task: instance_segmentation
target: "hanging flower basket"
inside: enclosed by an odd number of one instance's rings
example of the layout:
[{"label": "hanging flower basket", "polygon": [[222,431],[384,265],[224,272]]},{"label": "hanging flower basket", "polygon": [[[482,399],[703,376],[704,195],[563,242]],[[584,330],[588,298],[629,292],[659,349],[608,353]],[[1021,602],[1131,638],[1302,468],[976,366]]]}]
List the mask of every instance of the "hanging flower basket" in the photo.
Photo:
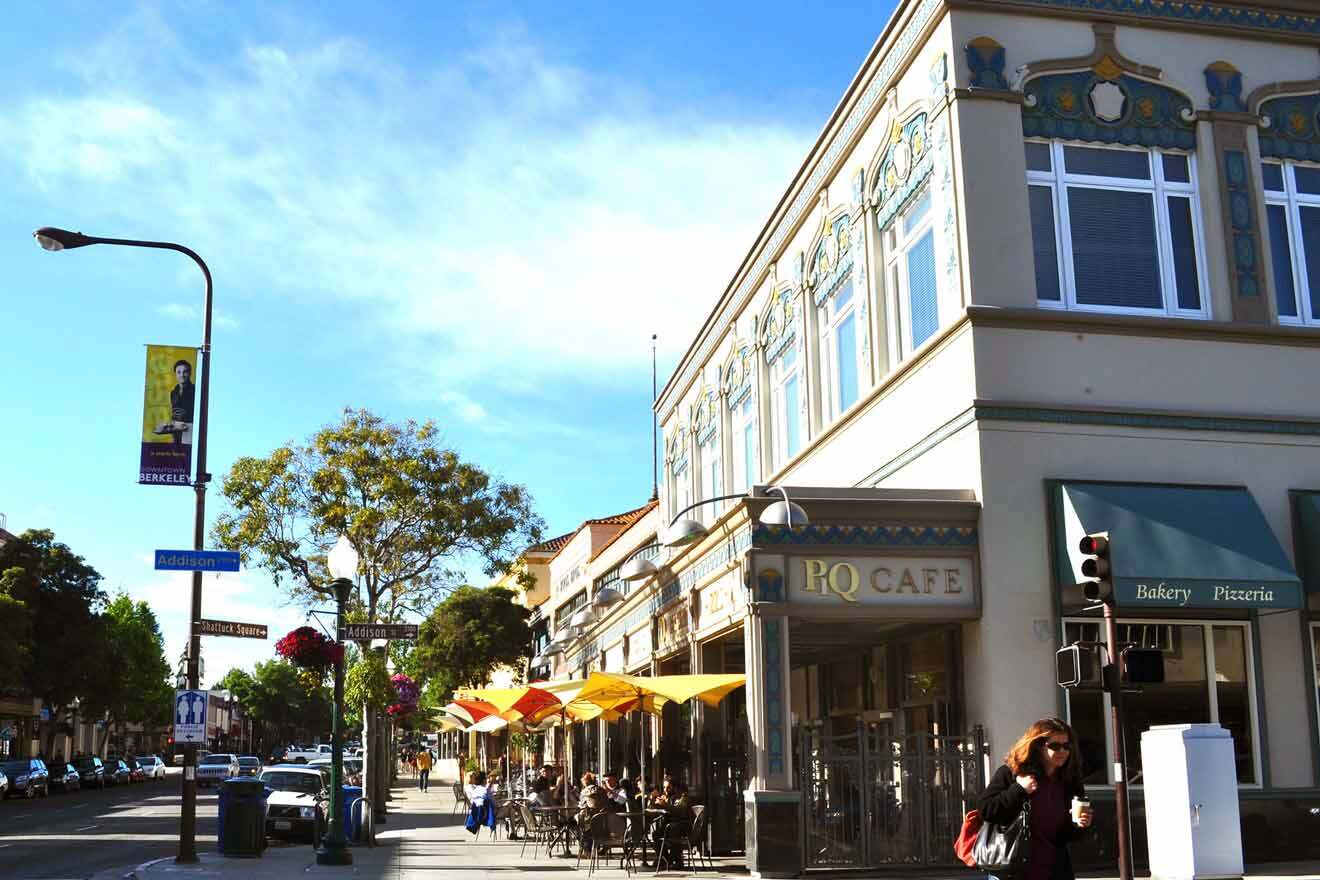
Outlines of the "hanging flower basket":
[{"label": "hanging flower basket", "polygon": [[295,665],[309,670],[323,670],[343,661],[343,647],[331,640],[311,626],[303,626],[292,631],[278,641],[275,647],[277,653]]},{"label": "hanging flower basket", "polygon": [[388,716],[402,718],[416,711],[420,694],[419,689],[411,677],[401,673],[392,676],[390,680],[394,690],[396,702],[386,708]]},{"label": "hanging flower basket", "polygon": [[417,708],[416,704],[396,703],[387,707],[386,711],[389,716],[393,718],[403,718],[413,713]]}]

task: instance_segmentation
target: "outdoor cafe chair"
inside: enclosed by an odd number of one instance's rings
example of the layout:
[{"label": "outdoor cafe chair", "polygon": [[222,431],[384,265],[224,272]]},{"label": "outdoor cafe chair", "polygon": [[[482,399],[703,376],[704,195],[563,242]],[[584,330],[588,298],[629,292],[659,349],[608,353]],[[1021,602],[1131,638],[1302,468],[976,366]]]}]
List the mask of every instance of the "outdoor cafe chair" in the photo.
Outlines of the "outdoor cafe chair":
[{"label": "outdoor cafe chair", "polygon": [[672,867],[671,853],[679,852],[692,870],[698,870],[708,865],[711,869],[715,870],[707,839],[707,818],[704,805],[694,805],[692,809],[692,818],[688,820],[671,819],[665,827],[663,839],[660,843],[656,861],[655,873],[658,874],[667,867]]},{"label": "outdoor cafe chair", "polygon": [[611,853],[617,851],[621,867],[631,876],[634,842],[629,823],[623,815],[602,811],[591,818],[586,837],[591,841],[591,859],[587,876],[593,875],[602,858],[608,863]]},{"label": "outdoor cafe chair", "polygon": [[534,811],[525,803],[517,802],[516,809],[524,829],[523,845],[519,857],[525,855],[526,846],[530,842],[533,847],[533,859],[535,859],[537,848],[543,844],[549,845],[556,829],[548,814]]},{"label": "outdoor cafe chair", "polygon": [[462,782],[455,782],[452,786],[455,802],[451,815],[459,813],[460,811],[465,813],[470,806],[470,802],[467,796],[465,788]]}]

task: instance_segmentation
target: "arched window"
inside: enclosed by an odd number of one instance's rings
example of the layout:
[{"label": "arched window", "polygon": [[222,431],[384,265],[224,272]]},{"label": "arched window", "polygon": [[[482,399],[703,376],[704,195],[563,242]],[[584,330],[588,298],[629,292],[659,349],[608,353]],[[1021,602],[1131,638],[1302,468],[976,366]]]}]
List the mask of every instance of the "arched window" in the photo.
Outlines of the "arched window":
[{"label": "arched window", "polygon": [[827,421],[836,418],[856,402],[859,395],[862,350],[861,339],[864,332],[864,309],[859,307],[860,297],[855,294],[853,279],[853,234],[851,222],[845,213],[827,224],[812,257],[810,280],[819,317],[823,413]]},{"label": "arched window", "polygon": [[803,421],[805,410],[797,318],[793,292],[785,289],[774,294],[763,325],[762,342],[768,370],[773,470],[779,469],[802,449]]},{"label": "arched window", "polygon": [[[719,399],[713,389],[705,388],[699,393],[693,415],[693,430],[697,442],[698,464],[698,486],[701,500],[709,499],[723,494],[723,485],[719,407]],[[718,516],[723,504],[718,502],[705,507],[712,519]]]},{"label": "arched window", "polygon": [[689,467],[688,440],[688,431],[686,425],[680,424],[669,439],[666,452],[666,461],[669,484],[668,490],[669,508],[669,519],[674,518],[682,510],[692,503],[692,485]]},{"label": "arched window", "polygon": [[736,344],[724,371],[724,390],[729,406],[730,422],[731,492],[746,492],[760,478],[759,459],[759,440],[756,387],[752,349],[749,344]]},{"label": "arched window", "polygon": [[1316,132],[1314,122],[1320,109],[1320,92],[1266,100],[1260,107],[1260,115],[1270,123],[1260,137],[1260,150],[1264,161],[1262,170],[1276,299],[1276,314],[1281,323],[1320,325],[1320,133]]}]

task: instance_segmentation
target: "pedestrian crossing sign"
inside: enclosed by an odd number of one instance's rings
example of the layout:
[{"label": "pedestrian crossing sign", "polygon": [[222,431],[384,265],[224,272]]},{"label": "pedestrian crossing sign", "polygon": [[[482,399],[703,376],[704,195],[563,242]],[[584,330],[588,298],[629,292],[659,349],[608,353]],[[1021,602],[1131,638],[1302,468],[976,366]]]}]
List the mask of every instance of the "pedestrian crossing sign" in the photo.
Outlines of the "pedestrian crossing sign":
[{"label": "pedestrian crossing sign", "polygon": [[203,690],[176,690],[174,718],[174,736],[176,744],[206,744],[209,691]]}]

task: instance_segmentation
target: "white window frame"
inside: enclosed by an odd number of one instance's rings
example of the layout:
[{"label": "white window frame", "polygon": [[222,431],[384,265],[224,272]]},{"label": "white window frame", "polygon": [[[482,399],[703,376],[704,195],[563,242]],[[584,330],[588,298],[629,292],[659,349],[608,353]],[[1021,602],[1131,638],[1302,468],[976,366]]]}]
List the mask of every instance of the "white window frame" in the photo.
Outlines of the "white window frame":
[{"label": "white window frame", "polygon": [[[908,199],[902,210],[898,211],[882,231],[882,237],[886,268],[885,278],[893,292],[889,306],[892,311],[891,327],[896,329],[890,344],[896,361],[906,359],[922,346],[913,346],[911,322],[910,291],[908,280],[907,256],[912,247],[928,233],[932,234],[932,245],[937,246],[934,234],[934,216],[936,212],[933,191],[928,181]],[[927,197],[931,199],[930,208],[912,231],[904,231],[905,221],[914,206]],[[944,323],[937,252],[936,289],[936,332],[921,345],[933,340]]]},{"label": "white window frame", "polygon": [[[1320,167],[1312,163],[1267,160],[1261,163],[1280,167],[1283,177],[1285,190],[1281,192],[1262,187],[1266,204],[1285,207],[1297,313],[1296,317],[1279,315],[1277,300],[1274,317],[1282,324],[1297,325],[1320,325],[1320,315],[1314,314],[1311,305],[1309,272],[1306,263],[1300,221],[1300,207],[1320,209],[1320,195],[1300,193],[1297,189],[1293,169],[1300,165],[1320,171]],[[1267,217],[1263,226],[1268,237],[1270,228]]]},{"label": "white window frame", "polygon": [[[748,392],[737,406],[730,407],[731,440],[730,451],[732,458],[731,464],[732,492],[746,492],[759,478],[759,431],[755,394]],[[749,457],[746,434],[749,427],[752,432],[752,444]]]},{"label": "white window frame", "polygon": [[[714,498],[722,494],[723,481],[721,452],[721,440],[718,429],[711,432],[707,441],[698,445],[699,482],[700,500]],[[710,506],[712,521],[720,515],[724,502],[713,502]]]},{"label": "white window frame", "polygon": [[[827,421],[833,421],[857,403],[862,397],[863,362],[862,355],[862,335],[865,331],[861,319],[861,311],[858,307],[858,297],[863,294],[854,283],[850,273],[850,277],[840,282],[819,307],[821,318],[821,348],[824,364],[822,390],[825,401],[824,411]],[[850,314],[853,318],[855,373],[857,386],[854,400],[846,406],[841,405],[839,394],[841,387],[839,355],[837,340],[838,327],[847,319]],[[848,287],[851,295],[844,309],[836,309],[837,295],[844,287]]]},{"label": "white window frame", "polygon": [[670,514],[671,519],[678,516],[679,512],[693,503],[692,492],[692,482],[690,478],[690,465],[688,456],[684,455],[671,463],[670,468],[672,491],[671,490],[672,508]]},{"label": "white window frame", "polygon": [[[1247,701],[1252,725],[1252,754],[1254,782],[1237,784],[1239,789],[1263,789],[1261,750],[1261,732],[1252,628],[1248,621],[1201,619],[1171,619],[1119,617],[1118,625],[1202,626],[1205,650],[1206,677],[1210,714],[1209,723],[1218,723],[1218,694],[1216,686],[1213,627],[1237,627],[1242,630],[1247,687]],[[1107,722],[1104,726],[1106,784],[1113,785],[1115,781],[1113,761],[1109,759],[1114,747],[1112,725]],[[1066,626],[1073,623],[1100,625],[1103,634],[1104,621],[1092,617],[1067,617],[1062,620],[1061,631],[1066,642]],[[1108,720],[1111,710],[1111,697],[1106,691],[1102,696],[1103,716]],[[1072,715],[1072,689],[1065,689],[1065,707],[1070,724]],[[1129,783],[1129,788],[1139,790],[1144,786],[1141,782]]]},{"label": "white window frame", "polygon": [[[798,341],[795,337],[772,363],[769,370],[771,393],[771,412],[773,432],[774,471],[780,469],[806,446],[802,418],[805,373],[802,368],[802,354],[798,349]],[[786,413],[786,388],[792,378],[797,380],[797,405],[793,413]],[[788,451],[788,427],[790,418],[797,419],[798,450]],[[784,368],[785,360],[792,355],[793,365],[791,369]]]},{"label": "white window frame", "polygon": [[[1061,297],[1059,301],[1036,298],[1038,307],[1115,314],[1165,316],[1210,319],[1210,293],[1206,267],[1205,238],[1198,188],[1197,158],[1194,152],[1070,141],[1029,138],[1025,142],[1050,146],[1051,172],[1027,170],[1027,186],[1049,186],[1054,210],[1054,228]],[[1154,206],[1163,308],[1158,309],[1077,303],[1070,216],[1065,191],[1069,186],[1151,194]],[[1195,310],[1180,309],[1177,303],[1177,288],[1167,199],[1171,196],[1190,198],[1200,308]],[[1064,148],[1069,147],[1146,153],[1151,173],[1149,181],[1068,173],[1064,164]],[[1162,155],[1166,154],[1184,156],[1188,159],[1189,183],[1165,182]]]}]

